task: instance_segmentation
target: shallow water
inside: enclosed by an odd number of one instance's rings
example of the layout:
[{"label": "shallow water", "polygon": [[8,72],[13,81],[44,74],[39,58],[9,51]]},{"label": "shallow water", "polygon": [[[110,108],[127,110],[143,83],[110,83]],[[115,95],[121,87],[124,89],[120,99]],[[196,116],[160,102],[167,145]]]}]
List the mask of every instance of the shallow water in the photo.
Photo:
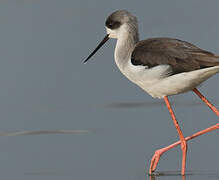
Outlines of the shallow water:
[{"label": "shallow water", "polygon": [[[82,180],[89,179],[150,180],[194,180],[219,179],[219,155],[218,130],[189,141],[187,168],[187,173],[185,177],[180,176],[181,153],[180,146],[164,154],[161,159],[158,166],[158,177],[149,177],[147,174],[151,157],[156,149],[161,148],[174,142],[179,139],[171,119],[162,100],[153,99],[123,77],[113,61],[113,52],[115,41],[109,41],[94,57],[90,62],[85,65],[81,63],[105,34],[104,23],[106,16],[116,9],[127,9],[139,16],[139,24],[141,38],[160,36],[169,36],[190,41],[203,48],[219,54],[218,22],[218,1],[209,2],[205,0],[195,1],[156,1],[152,0],[141,2],[122,0],[103,1],[99,0],[92,1],[66,0],[14,0],[10,1],[2,0],[0,4],[0,23],[1,27],[0,40],[0,52],[1,56],[0,67],[0,112],[1,116],[0,127],[0,175],[1,179],[33,180],[38,179],[54,180],[59,179],[73,179]],[[183,132],[186,136],[217,123],[218,119],[192,92],[170,98]],[[209,99],[213,103],[218,107],[219,97],[218,75],[208,80],[200,89]]]},{"label": "shallow water", "polygon": [[[68,179],[72,178],[83,179],[87,178],[94,179],[146,179],[153,180],[178,179],[182,180],[191,179],[219,179],[217,148],[218,144],[213,142],[217,142],[218,136],[218,132],[214,132],[199,138],[192,143],[189,143],[187,174],[184,178],[180,176],[180,167],[181,155],[180,148],[176,148],[163,155],[158,166],[158,170],[155,174],[156,176],[149,177],[147,173],[149,166],[150,159],[155,149],[166,145],[158,141],[161,139],[167,139],[168,135],[166,135],[162,138],[156,135],[152,132],[146,131],[147,127],[143,127],[143,121],[139,120],[119,120],[114,120],[113,126],[108,125],[98,129],[70,130],[45,130],[6,132],[0,132],[2,146],[0,155],[1,161],[1,175],[7,179],[15,178],[19,179]],[[176,139],[178,137],[173,133]],[[157,139],[158,142],[153,141]],[[155,125],[153,128],[156,129]]]}]

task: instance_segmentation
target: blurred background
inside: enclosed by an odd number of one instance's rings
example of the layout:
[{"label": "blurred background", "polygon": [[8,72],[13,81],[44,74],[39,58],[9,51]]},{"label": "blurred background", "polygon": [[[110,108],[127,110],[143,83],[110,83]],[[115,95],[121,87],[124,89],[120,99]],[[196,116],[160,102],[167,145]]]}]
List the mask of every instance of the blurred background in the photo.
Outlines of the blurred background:
[{"label": "blurred background", "polygon": [[[75,179],[79,180],[90,179],[118,179],[122,180],[135,179],[150,179],[147,175],[150,160],[155,150],[178,140],[178,136],[167,110],[162,100],[152,98],[135,85],[130,82],[120,73],[115,64],[113,54],[116,41],[111,39],[85,66],[82,62],[96,46],[99,41],[105,36],[105,18],[114,11],[120,9],[126,9],[138,17],[140,38],[144,39],[154,37],[172,37],[188,41],[206,50],[219,54],[219,27],[218,18],[219,1],[193,0],[186,1],[156,0],[139,1],[123,0],[113,0],[109,1],[97,0],[83,1],[85,0],[0,0],[0,7],[0,113],[1,117],[0,126],[0,173],[2,179]],[[189,142],[187,169],[189,175],[185,179],[219,179],[219,155],[218,131],[215,131]],[[218,123],[218,118],[200,100],[197,96],[191,92],[171,97],[176,114],[185,136],[190,135],[197,131]],[[173,174],[179,173],[181,166],[181,151],[179,147],[163,155],[158,166],[158,171],[169,171]],[[218,75],[216,75],[200,86],[200,91],[214,104],[218,107],[219,101],[219,88]],[[155,179],[162,180],[181,179],[181,176],[162,176]]]}]

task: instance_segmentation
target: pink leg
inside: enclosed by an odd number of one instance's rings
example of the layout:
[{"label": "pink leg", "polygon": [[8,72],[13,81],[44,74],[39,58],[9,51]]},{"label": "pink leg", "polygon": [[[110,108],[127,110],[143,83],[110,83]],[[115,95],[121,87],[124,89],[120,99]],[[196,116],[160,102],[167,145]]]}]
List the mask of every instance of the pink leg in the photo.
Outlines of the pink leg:
[{"label": "pink leg", "polygon": [[182,156],[182,165],[181,174],[184,175],[185,175],[186,160],[187,148],[187,143],[180,128],[175,116],[175,115],[169,101],[167,96],[164,96],[164,100],[169,111],[173,120],[175,126],[179,136],[181,144]]},{"label": "pink leg", "polygon": [[[160,158],[163,153],[177,146],[182,142],[180,141],[178,141],[164,148],[160,149],[156,151],[155,152],[154,156],[153,156],[151,161],[149,174],[152,174],[153,170],[154,172],[156,168]],[[196,133],[191,136],[186,137],[185,140],[188,141],[203,134],[207,133],[214,130],[219,129],[219,123],[217,123],[217,124],[208,128],[203,130]],[[219,112],[205,97],[196,89],[192,90],[207,104],[209,108],[213,110],[216,114],[218,116],[219,116]]]},{"label": "pink leg", "polygon": [[[163,153],[179,145],[180,143],[181,145],[181,141],[178,141],[164,148],[157,150],[152,158],[150,167],[150,171],[149,174],[152,174],[153,170],[154,172],[156,168],[160,158]],[[208,128],[198,132],[192,135],[185,138],[186,141],[188,141],[194,138],[202,135],[217,129],[219,129],[219,123],[217,123],[217,124]]]},{"label": "pink leg", "polygon": [[219,112],[216,107],[214,107],[202,94],[198,91],[199,90],[195,88],[195,89],[192,90],[200,97],[200,99],[204,102],[205,102],[208,107],[214,112],[215,112],[217,116],[219,116]]}]

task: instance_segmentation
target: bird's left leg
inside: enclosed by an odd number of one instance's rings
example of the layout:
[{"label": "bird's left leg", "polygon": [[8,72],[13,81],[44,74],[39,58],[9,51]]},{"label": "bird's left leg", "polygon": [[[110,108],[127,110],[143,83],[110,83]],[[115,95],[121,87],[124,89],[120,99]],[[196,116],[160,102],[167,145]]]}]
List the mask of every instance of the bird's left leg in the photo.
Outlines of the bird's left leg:
[{"label": "bird's left leg", "polygon": [[[187,144],[186,139],[185,139],[181,130],[177,121],[174,113],[171,106],[167,96],[166,97],[165,95],[164,100],[169,111],[173,120],[175,126],[177,130],[180,140],[182,152],[182,165],[181,174],[184,175],[185,175],[186,160],[187,148]],[[159,150],[155,152],[155,154],[152,159],[151,162],[149,173],[150,175],[155,169],[157,164],[162,153],[172,148],[173,147],[168,147]],[[155,157],[159,156],[158,157],[158,158]]]},{"label": "bird's left leg", "polygon": [[[171,149],[179,145],[180,143],[181,145],[181,141],[178,141],[166,147],[160,149],[154,152],[156,153],[154,154],[151,161],[149,174],[151,175],[155,170],[158,164],[160,158],[162,154]],[[203,130],[197,132],[192,135],[185,138],[186,141],[188,141],[194,138],[202,135],[217,129],[219,129],[219,123],[217,123],[217,124]]]},{"label": "bird's left leg", "polygon": [[[166,147],[160,149],[154,152],[156,153],[153,156],[151,161],[149,174],[151,174],[156,168],[158,164],[160,158],[162,154],[171,149],[177,146],[182,142],[180,141],[178,141]],[[219,129],[219,123],[217,123],[217,124],[205,129],[195,133],[192,135],[185,138],[186,140],[187,141],[188,141],[194,138],[207,133],[217,129]],[[219,110],[208,101],[196,88],[193,91],[201,98],[203,102],[205,102],[210,109],[219,117]]]},{"label": "bird's left leg", "polygon": [[205,103],[206,103],[207,106],[214,112],[215,112],[215,113],[219,118],[219,112],[215,106],[212,106],[214,105],[210,103],[207,99],[208,98],[206,98],[202,95],[200,91],[197,91],[199,90],[195,88],[195,89],[192,90],[199,96],[199,98]]}]

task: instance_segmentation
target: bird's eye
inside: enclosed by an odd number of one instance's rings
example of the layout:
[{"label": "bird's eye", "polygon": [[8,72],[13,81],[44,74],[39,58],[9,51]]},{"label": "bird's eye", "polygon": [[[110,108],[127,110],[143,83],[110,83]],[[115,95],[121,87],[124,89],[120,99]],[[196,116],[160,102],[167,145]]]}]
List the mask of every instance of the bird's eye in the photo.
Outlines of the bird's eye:
[{"label": "bird's eye", "polygon": [[110,28],[114,27],[113,26],[113,24],[111,23],[107,26]]},{"label": "bird's eye", "polygon": [[106,26],[110,29],[116,29],[122,24],[120,22],[116,21],[107,20],[106,22]]}]

